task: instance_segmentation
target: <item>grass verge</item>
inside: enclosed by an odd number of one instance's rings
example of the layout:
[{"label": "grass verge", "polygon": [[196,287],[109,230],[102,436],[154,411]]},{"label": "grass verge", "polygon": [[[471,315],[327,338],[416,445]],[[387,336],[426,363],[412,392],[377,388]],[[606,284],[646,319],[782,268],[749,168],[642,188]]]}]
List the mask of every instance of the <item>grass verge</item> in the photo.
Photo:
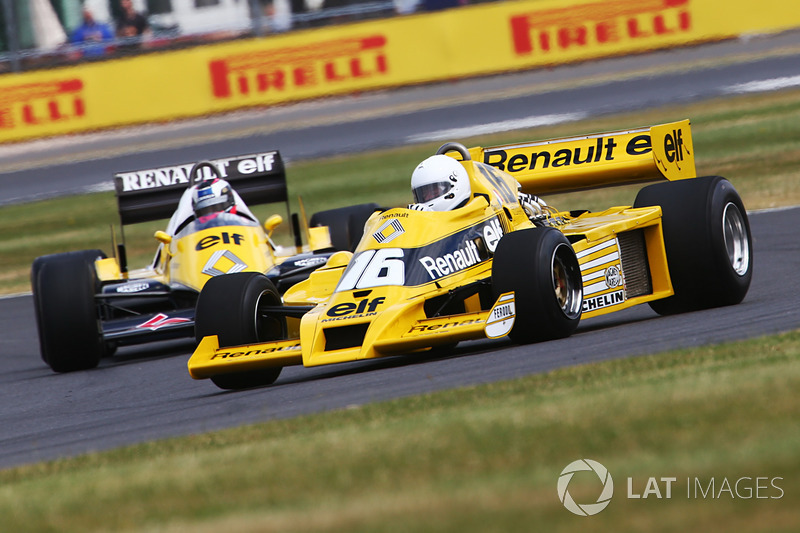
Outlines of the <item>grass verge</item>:
[{"label": "grass verge", "polygon": [[[17,532],[112,531],[282,531],[374,531],[501,532],[524,531],[800,531],[800,401],[800,330],[778,336],[574,367],[500,383],[471,387],[212,433],[133,446],[106,452],[0,471],[0,513],[4,530]],[[583,457],[605,464],[616,483],[611,505],[595,517],[571,515],[558,501],[556,483],[563,467]],[[569,486],[571,496],[580,503],[592,503],[602,487],[593,473],[577,473]],[[644,495],[650,478],[657,479],[659,499],[651,487],[647,498],[628,498],[628,493]],[[674,478],[669,499],[663,478]]]}]

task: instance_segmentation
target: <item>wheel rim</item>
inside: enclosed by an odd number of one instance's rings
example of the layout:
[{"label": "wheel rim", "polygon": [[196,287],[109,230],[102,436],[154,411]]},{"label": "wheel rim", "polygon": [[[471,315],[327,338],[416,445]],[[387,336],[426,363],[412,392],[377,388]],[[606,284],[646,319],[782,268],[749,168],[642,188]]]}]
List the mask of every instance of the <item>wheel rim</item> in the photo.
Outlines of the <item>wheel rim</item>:
[{"label": "wheel rim", "polygon": [[281,339],[284,337],[284,329],[282,321],[278,318],[273,317],[263,310],[264,307],[273,306],[279,304],[271,294],[267,292],[262,292],[259,296],[255,308],[256,310],[254,318],[254,330],[256,334],[256,340],[259,342]]},{"label": "wheel rim", "polygon": [[723,236],[728,258],[733,269],[738,276],[743,276],[748,272],[750,260],[749,240],[743,215],[737,206],[732,203],[728,203],[725,207],[723,214]]},{"label": "wheel rim", "polygon": [[582,287],[576,280],[575,276],[571,275],[574,271],[574,267],[569,260],[571,257],[569,253],[571,251],[566,245],[560,244],[553,253],[551,267],[551,276],[555,297],[563,313],[570,319],[580,316],[582,297]]}]

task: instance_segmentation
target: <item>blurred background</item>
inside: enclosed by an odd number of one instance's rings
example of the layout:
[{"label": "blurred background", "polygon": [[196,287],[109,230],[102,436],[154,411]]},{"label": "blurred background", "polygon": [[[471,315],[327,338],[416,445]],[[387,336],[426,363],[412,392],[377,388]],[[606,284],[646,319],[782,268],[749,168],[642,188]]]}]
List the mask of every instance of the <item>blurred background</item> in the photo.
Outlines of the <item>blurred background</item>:
[{"label": "blurred background", "polygon": [[[155,124],[333,97],[470,79],[539,69],[540,73],[564,65],[589,65],[600,59],[635,57],[659,50],[685,50],[700,44],[729,41],[750,42],[755,35],[775,35],[800,28],[800,15],[795,0],[729,0],[722,14],[718,0],[81,0],[0,0],[0,144],[145,124]],[[531,113],[519,107],[512,118],[518,119]],[[701,77],[686,81],[696,87]],[[738,73],[730,82],[746,80]],[[774,66],[774,72],[787,72],[786,68]]]},{"label": "blurred background", "polygon": [[[0,0],[0,72],[21,71],[99,59],[99,55],[91,52],[93,44],[76,37],[89,13],[97,27],[106,26],[112,35],[105,49],[113,55],[128,55],[204,44],[209,42],[236,39],[362,20],[386,18],[423,11],[434,11],[465,4],[467,0]],[[124,16],[126,3],[146,21],[145,29],[136,33],[120,31],[120,21]],[[469,4],[484,3],[495,0],[469,0]]]}]

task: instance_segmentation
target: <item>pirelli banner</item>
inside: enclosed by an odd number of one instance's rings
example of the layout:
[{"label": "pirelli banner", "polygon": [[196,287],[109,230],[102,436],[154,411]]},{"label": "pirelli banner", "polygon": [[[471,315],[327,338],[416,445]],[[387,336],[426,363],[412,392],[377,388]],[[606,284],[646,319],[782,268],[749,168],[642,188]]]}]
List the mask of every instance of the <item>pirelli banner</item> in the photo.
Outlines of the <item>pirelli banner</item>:
[{"label": "pirelli banner", "polygon": [[800,13],[795,0],[726,0],[722,9],[718,0],[528,0],[467,6],[436,13],[422,13],[377,21],[328,27],[169,52],[164,52],[43,71],[0,75],[0,142],[202,115],[256,106],[263,106],[339,94],[538,67],[732,37],[744,33],[777,31],[800,26]]}]

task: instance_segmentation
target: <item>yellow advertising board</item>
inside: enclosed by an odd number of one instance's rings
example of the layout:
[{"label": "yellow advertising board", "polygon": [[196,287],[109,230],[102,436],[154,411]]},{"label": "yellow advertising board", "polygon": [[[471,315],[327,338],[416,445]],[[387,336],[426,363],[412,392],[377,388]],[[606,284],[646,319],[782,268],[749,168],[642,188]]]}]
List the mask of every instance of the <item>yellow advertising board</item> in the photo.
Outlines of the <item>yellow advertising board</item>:
[{"label": "yellow advertising board", "polygon": [[469,6],[456,9],[289,33],[49,70],[0,76],[0,142],[203,115],[255,106],[265,106],[332,95],[540,67],[727,38],[751,32],[772,32],[800,26],[800,13],[793,0],[726,0],[724,10],[716,0],[522,0]]}]

